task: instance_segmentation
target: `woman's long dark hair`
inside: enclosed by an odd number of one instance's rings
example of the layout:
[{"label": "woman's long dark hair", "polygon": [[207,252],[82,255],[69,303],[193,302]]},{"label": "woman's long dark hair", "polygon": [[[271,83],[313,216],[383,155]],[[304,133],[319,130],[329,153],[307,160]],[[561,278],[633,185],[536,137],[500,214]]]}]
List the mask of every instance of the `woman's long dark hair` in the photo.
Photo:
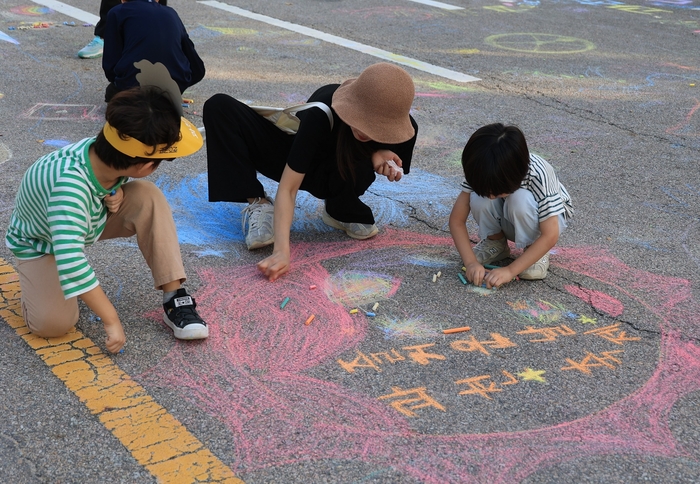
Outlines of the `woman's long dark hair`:
[{"label": "woman's long dark hair", "polygon": [[361,142],[355,138],[349,125],[340,123],[336,147],[336,156],[338,169],[341,176],[344,180],[356,181],[355,171],[358,164],[364,161],[371,163],[371,158],[373,151],[372,147],[369,142]]}]

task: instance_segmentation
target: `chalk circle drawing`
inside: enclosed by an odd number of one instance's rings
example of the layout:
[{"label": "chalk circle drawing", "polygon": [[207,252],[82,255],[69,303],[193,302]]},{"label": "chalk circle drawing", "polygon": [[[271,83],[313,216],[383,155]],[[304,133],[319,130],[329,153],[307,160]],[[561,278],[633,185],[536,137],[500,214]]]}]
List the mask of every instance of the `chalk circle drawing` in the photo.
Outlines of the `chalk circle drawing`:
[{"label": "chalk circle drawing", "polygon": [[693,98],[694,104],[685,116],[684,120],[666,130],[666,134],[673,134],[691,136],[696,136],[700,135],[700,129],[696,128],[693,124],[696,114],[700,108],[700,100]]},{"label": "chalk circle drawing", "polygon": [[[616,454],[687,460],[688,456],[672,434],[669,421],[675,402],[700,389],[700,349],[697,345],[700,305],[693,300],[692,284],[687,280],[657,275],[629,267],[601,248],[557,248],[547,285],[564,280],[554,299],[538,296],[538,284],[521,281],[515,290],[503,288],[487,299],[468,292],[449,270],[459,267],[451,239],[384,227],[377,238],[366,241],[295,243],[292,248],[293,271],[272,284],[260,276],[254,264],[204,267],[198,272],[202,284],[196,295],[201,314],[210,324],[210,338],[201,345],[176,344],[163,359],[137,378],[145,386],[166,387],[225,425],[233,442],[228,458],[236,475],[288,470],[347,459],[397,471],[421,482],[518,482],[537,471],[568,461]],[[206,188],[200,178],[173,187],[161,182],[181,228],[184,205],[200,219],[219,218],[218,204],[206,204]],[[187,234],[188,243],[208,243],[206,250],[242,245],[237,228],[225,234],[238,242],[226,245],[210,235]],[[318,207],[298,211],[295,225],[314,228]],[[377,317],[350,313],[347,307],[362,302],[368,311],[378,301]],[[472,325],[471,332],[445,337],[440,329]],[[432,302],[435,291],[453,291],[455,298],[442,298],[438,309]],[[426,282],[408,296],[401,290],[422,278]],[[376,194],[392,197],[392,186],[377,185]],[[419,184],[411,197],[429,199]],[[439,270],[444,275],[434,284],[427,279]],[[488,317],[502,322],[497,330],[489,327]],[[233,224],[227,216],[221,222],[236,227],[237,212]],[[386,214],[399,213],[399,206],[385,210]],[[284,297],[291,299],[284,309],[279,307]],[[493,412],[512,417],[493,419]],[[313,314],[313,324],[303,324]]]},{"label": "chalk circle drawing", "polygon": [[38,103],[23,114],[23,117],[30,119],[55,120],[67,120],[71,121],[84,120],[94,120],[101,119],[96,113],[99,108],[95,105],[69,104],[60,104]]},{"label": "chalk circle drawing", "polygon": [[48,14],[53,13],[53,10],[47,7],[39,6],[18,6],[10,9],[11,12],[16,14],[30,16],[40,16]]},{"label": "chalk circle drawing", "polygon": [[2,164],[8,161],[12,158],[12,153],[11,151],[4,143],[0,142],[0,164]]},{"label": "chalk circle drawing", "polygon": [[585,52],[595,49],[595,44],[587,40],[578,38],[553,34],[537,33],[509,33],[505,34],[498,34],[490,36],[484,39],[485,43],[493,47],[517,52],[541,54],[568,54]]},{"label": "chalk circle drawing", "polygon": [[[238,475],[270,468],[309,464],[309,460],[356,460],[378,466],[389,465],[421,482],[518,482],[539,469],[573,459],[616,453],[686,458],[668,429],[668,416],[675,401],[700,388],[700,349],[691,341],[678,338],[678,332],[700,322],[688,281],[662,277],[632,269],[605,252],[591,248],[559,249],[552,266],[597,282],[617,295],[581,286],[568,289],[582,304],[592,302],[600,314],[582,315],[550,301],[514,301],[508,310],[523,317],[516,333],[505,335],[489,330],[457,337],[448,345],[436,346],[436,325],[405,317],[405,328],[395,314],[376,318],[348,314],[346,306],[330,303],[326,291],[309,291],[309,284],[350,286],[354,279],[362,289],[370,278],[372,290],[388,295],[391,279],[371,273],[328,273],[323,262],[355,254],[373,260],[378,250],[449,246],[450,240],[395,230],[363,243],[298,244],[292,249],[295,271],[274,284],[280,297],[272,297],[270,283],[257,276],[255,266],[204,269],[199,273],[203,284],[197,296],[202,315],[211,323],[211,336],[204,346],[176,345],[158,365],[136,379],[169,387],[226,425],[234,441],[233,469]],[[499,409],[512,403],[511,411],[528,415],[536,421],[542,408],[550,408],[559,397],[556,373],[577,374],[576,384],[568,389],[586,395],[597,388],[597,396],[617,391],[615,382],[643,372],[644,379],[618,399],[585,415],[562,412],[558,421],[520,431],[456,432],[454,418],[441,427],[434,422],[422,431],[416,431],[416,416],[449,414],[451,408],[441,400],[440,391],[431,393],[430,380],[403,380],[394,384],[384,376],[402,364],[426,369],[462,353],[487,358],[487,353],[540,343],[543,354],[553,350],[546,339],[573,337],[573,332],[608,344],[599,350],[586,346],[556,367],[545,367],[546,359],[484,371],[464,366],[464,378],[447,382],[458,387],[465,405],[488,421],[488,404],[498,398]],[[642,335],[612,317],[628,304],[644,306],[661,329],[661,351],[637,343]],[[365,348],[372,327],[378,328],[389,343]],[[352,379],[363,371],[373,376],[363,387]],[[292,298],[284,310],[278,307],[283,295]],[[356,290],[340,289],[352,302]],[[308,314],[315,314],[313,325],[304,326]],[[641,371],[644,355],[650,371]],[[376,382],[382,382],[383,393],[377,394]],[[323,377],[335,368],[336,378]],[[440,370],[432,374],[439,381]]]}]

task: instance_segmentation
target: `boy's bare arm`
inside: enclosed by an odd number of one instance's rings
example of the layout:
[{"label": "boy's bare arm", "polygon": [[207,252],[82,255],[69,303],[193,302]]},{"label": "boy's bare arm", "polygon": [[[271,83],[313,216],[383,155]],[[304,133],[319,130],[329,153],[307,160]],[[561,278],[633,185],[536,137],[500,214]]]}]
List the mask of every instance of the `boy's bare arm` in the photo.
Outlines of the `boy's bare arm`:
[{"label": "boy's bare arm", "polygon": [[466,192],[461,192],[457,198],[454,205],[449,218],[449,226],[452,237],[456,247],[467,270],[466,275],[470,282],[481,284],[481,281],[485,273],[485,269],[477,260],[472,248],[466,223],[470,212],[470,194]]},{"label": "boy's bare arm", "polygon": [[105,342],[107,349],[113,353],[117,353],[124,345],[126,339],[122,325],[117,314],[116,310],[100,286],[99,286],[79,296],[96,315],[102,320],[105,330],[107,336]]}]

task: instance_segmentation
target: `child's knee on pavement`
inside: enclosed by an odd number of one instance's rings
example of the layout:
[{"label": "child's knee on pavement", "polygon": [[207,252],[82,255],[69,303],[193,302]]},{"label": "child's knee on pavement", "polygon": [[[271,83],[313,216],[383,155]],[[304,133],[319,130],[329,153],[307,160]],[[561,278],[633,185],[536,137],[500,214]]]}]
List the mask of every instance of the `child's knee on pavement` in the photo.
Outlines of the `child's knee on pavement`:
[{"label": "child's knee on pavement", "polygon": [[38,336],[48,338],[59,337],[64,335],[73,329],[77,322],[79,317],[79,311],[76,303],[73,310],[66,308],[57,312],[56,307],[40,306],[28,310],[27,304],[23,301],[22,306],[23,315],[25,323],[32,333]]}]

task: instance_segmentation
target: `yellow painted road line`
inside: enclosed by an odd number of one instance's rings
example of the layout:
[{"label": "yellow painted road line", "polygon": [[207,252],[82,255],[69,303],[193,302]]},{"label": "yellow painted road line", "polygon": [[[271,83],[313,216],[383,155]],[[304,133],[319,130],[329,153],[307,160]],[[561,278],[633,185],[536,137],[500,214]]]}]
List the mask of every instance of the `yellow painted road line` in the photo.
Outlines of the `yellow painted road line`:
[{"label": "yellow painted road line", "polygon": [[175,418],[151,397],[144,388],[134,381],[115,364],[110,357],[79,331],[75,330],[60,338],[42,338],[31,334],[25,324],[21,315],[19,277],[10,264],[0,257],[0,316],[42,359],[51,370],[120,441],[140,464],[144,466],[160,483],[220,483],[243,484],[233,473]]}]

